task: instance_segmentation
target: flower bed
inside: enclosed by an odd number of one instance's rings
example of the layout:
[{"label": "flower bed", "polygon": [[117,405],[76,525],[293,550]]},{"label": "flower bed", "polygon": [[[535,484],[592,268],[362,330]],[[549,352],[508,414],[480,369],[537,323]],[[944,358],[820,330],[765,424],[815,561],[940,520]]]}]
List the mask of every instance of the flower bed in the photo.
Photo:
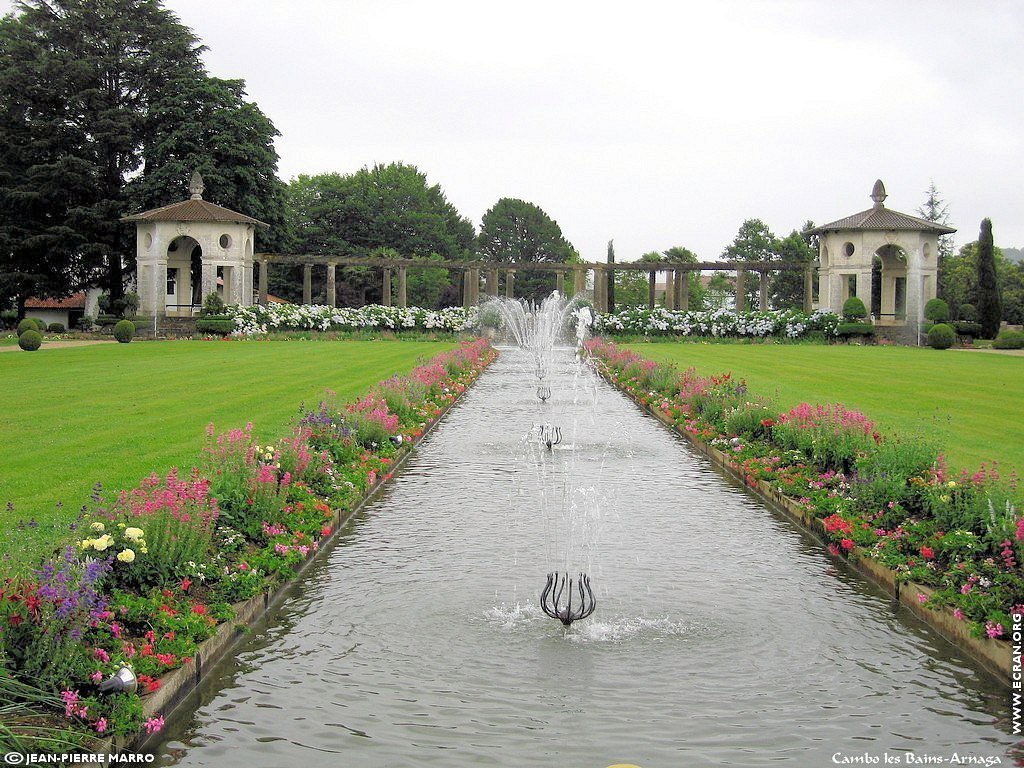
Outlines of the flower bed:
[{"label": "flower bed", "polygon": [[279,330],[408,330],[458,332],[476,327],[477,307],[466,309],[458,307],[430,310],[414,307],[403,308],[392,306],[370,305],[358,308],[344,308],[319,305],[271,304],[247,306],[228,306],[224,313],[234,320],[236,327],[234,334],[243,336],[260,335]]},{"label": "flower bed", "polygon": [[868,560],[890,569],[896,583],[925,585],[915,594],[925,607],[949,612],[976,637],[1005,640],[1009,635],[1012,614],[1024,613],[1024,521],[1021,492],[1015,477],[1003,478],[993,464],[975,472],[950,470],[934,446],[882,434],[865,415],[838,405],[800,405],[783,413],[728,374],[707,377],[656,363],[599,338],[587,342],[587,348],[607,378],[677,429],[729,455],[731,466],[752,486],[766,489],[809,517],[827,538],[832,556]]},{"label": "flower bed", "polygon": [[796,310],[779,310],[748,312],[737,312],[726,309],[703,311],[678,311],[659,308],[629,308],[613,314],[597,314],[595,331],[610,334],[634,334],[654,336],[689,336],[755,338],[777,337],[787,339],[798,339],[813,335],[834,339],[840,318],[832,312],[817,311],[810,315]]},{"label": "flower bed", "polygon": [[[340,405],[330,395],[315,407],[302,410],[290,434],[271,444],[257,444],[250,426],[217,434],[212,424],[198,466],[187,473],[153,474],[133,489],[106,500],[98,490],[73,526],[77,540],[27,578],[6,578],[0,585],[0,691],[30,684],[51,707],[55,699],[63,709],[49,714],[49,730],[12,731],[0,720],[0,747],[12,751],[88,749],[104,736],[131,738],[140,732],[155,733],[164,725],[161,716],[145,707],[140,695],[160,691],[166,673],[192,665],[202,643],[233,617],[240,602],[264,594],[292,577],[334,532],[340,520],[391,475],[392,469],[442,411],[451,405],[496,354],[483,339],[435,357],[408,375],[381,382],[355,403]],[[123,667],[131,667],[138,679],[139,693],[101,693],[101,687]],[[20,693],[25,706],[18,717],[40,715]]]}]

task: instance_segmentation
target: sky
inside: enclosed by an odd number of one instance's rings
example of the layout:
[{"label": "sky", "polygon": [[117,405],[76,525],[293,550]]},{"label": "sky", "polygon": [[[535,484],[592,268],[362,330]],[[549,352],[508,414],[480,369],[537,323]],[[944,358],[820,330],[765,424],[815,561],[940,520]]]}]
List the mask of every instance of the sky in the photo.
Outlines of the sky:
[{"label": "sky", "polygon": [[881,177],[889,193],[886,206],[915,215],[933,180],[947,206],[958,245],[976,239],[982,217],[992,218],[997,246],[1024,246],[1024,98],[1024,1],[761,0],[590,2],[517,0],[513,3],[383,0],[164,0],[209,48],[204,57],[211,75],[245,79],[249,96],[275,122],[282,179],[399,161],[416,165],[474,225],[500,197],[518,197],[543,207],[586,260],[604,260],[609,239],[620,261],[682,245],[709,261],[718,258],[746,218],[761,218],[780,237],[812,220],[820,224],[866,209],[874,180]]}]

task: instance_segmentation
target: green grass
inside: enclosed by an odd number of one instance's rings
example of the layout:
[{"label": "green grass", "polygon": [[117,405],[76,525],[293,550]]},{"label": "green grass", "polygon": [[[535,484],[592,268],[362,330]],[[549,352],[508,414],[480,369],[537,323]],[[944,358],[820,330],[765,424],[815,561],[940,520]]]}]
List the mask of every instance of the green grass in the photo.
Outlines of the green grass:
[{"label": "green grass", "polygon": [[858,409],[877,422],[882,431],[929,439],[945,454],[951,466],[975,470],[981,462],[998,461],[1003,471],[1024,472],[1024,410],[1021,406],[1021,394],[1024,383],[1024,357],[904,347],[742,344],[648,343],[626,345],[651,359],[675,363],[681,369],[692,367],[703,373],[732,372],[735,377],[746,379],[751,393],[771,397],[782,409],[801,403],[841,403]]},{"label": "green grass", "polygon": [[[0,380],[4,384],[0,407],[0,433],[5,439],[0,459],[0,549],[19,563],[31,562],[65,538],[67,523],[75,517],[98,481],[107,492],[133,487],[143,477],[175,467],[190,468],[195,464],[205,440],[205,427],[212,422],[220,432],[252,422],[262,440],[282,435],[301,404],[316,405],[328,388],[335,391],[341,403],[352,399],[373,384],[393,374],[410,370],[420,358],[430,357],[456,345],[447,342],[363,341],[333,342],[271,341],[225,342],[177,341],[104,345],[0,354]],[[17,520],[37,520],[39,527],[17,531]],[[12,502],[13,512],[2,507]]]}]

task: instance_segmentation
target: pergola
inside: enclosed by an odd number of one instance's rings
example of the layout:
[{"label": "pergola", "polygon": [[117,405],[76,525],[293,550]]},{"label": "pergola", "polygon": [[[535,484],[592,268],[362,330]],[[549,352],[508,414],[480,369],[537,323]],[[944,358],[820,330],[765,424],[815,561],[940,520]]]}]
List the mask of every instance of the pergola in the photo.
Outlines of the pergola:
[{"label": "pergola", "polygon": [[[326,267],[327,304],[336,305],[336,267],[369,267],[382,269],[383,305],[393,305],[392,278],[395,271],[398,276],[397,306],[407,307],[407,274],[409,269],[447,269],[463,272],[463,305],[467,308],[480,302],[482,281],[485,296],[497,296],[500,272],[505,274],[505,296],[513,298],[515,276],[518,271],[556,272],[556,289],[562,292],[568,278],[576,293],[586,290],[589,273],[593,273],[594,303],[596,311],[608,311],[608,275],[618,271],[666,272],[667,276],[665,296],[667,309],[687,310],[689,305],[689,273],[707,271],[735,271],[736,311],[746,310],[746,281],[748,273],[757,273],[759,281],[759,309],[768,309],[768,274],[775,271],[801,271],[804,276],[804,312],[812,311],[813,263],[777,261],[743,262],[667,262],[663,263],[637,262],[600,263],[512,262],[363,258],[343,258],[327,255],[256,253],[253,258],[259,263],[258,303],[267,304],[267,266],[271,264],[303,265],[303,305],[312,302],[312,271],[314,266]],[[650,308],[654,306],[653,280],[647,301]]]}]

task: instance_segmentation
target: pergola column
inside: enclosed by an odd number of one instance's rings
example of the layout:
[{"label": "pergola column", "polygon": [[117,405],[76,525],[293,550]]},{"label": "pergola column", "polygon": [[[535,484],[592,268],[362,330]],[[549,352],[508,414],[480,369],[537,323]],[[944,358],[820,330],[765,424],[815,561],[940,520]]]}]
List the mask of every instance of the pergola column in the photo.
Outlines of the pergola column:
[{"label": "pergola column", "polygon": [[467,268],[463,273],[463,307],[467,309],[472,306],[472,292],[471,288],[472,270]]},{"label": "pergola column", "polygon": [[582,293],[586,288],[586,273],[585,269],[580,267],[581,268],[574,268],[574,295]]},{"label": "pergola column", "polygon": [[498,287],[498,270],[495,268],[491,268],[487,270],[485,288],[486,294],[493,297],[497,297]]},{"label": "pergola column", "polygon": [[564,291],[565,273],[561,270],[556,271],[556,289],[559,293],[564,295]]},{"label": "pergola column", "polygon": [[764,311],[768,310],[768,275],[766,270],[760,270],[759,275],[759,310]]},{"label": "pergola column", "polygon": [[594,269],[594,307],[597,312],[606,312],[607,297],[606,288],[606,272],[602,269]]},{"label": "pergola column", "polygon": [[809,263],[804,267],[804,287],[803,308],[805,313],[810,314],[813,309],[813,264]]},{"label": "pergola column", "polygon": [[676,290],[677,295],[676,306],[679,311],[688,311],[690,286],[689,274],[688,270],[677,273]]},{"label": "pergola column", "polygon": [[398,296],[398,306],[402,308],[407,308],[407,267],[401,265],[398,270],[399,279]]},{"label": "pergola column", "polygon": [[664,296],[665,309],[670,310],[674,310],[675,306],[675,297],[676,291],[675,287],[676,275],[677,274],[675,270],[669,270],[666,275],[666,282]]},{"label": "pergola column", "polygon": [[336,285],[336,262],[328,262],[326,266],[327,267],[326,278],[327,304],[332,307],[337,306]]},{"label": "pergola column", "polygon": [[471,291],[471,305],[475,305],[479,303],[480,277],[480,269],[475,267],[470,269],[471,277],[471,283],[470,287]]},{"label": "pergola column", "polygon": [[656,281],[657,270],[650,270],[648,278],[648,309],[653,309],[655,305]]},{"label": "pergola column", "polygon": [[258,288],[259,292],[259,296],[258,303],[262,306],[268,305],[268,270],[269,262],[265,259],[259,259],[260,268]]},{"label": "pergola column", "polygon": [[305,305],[310,305],[312,300],[312,264],[306,262],[303,266],[303,299],[302,303]]},{"label": "pergola column", "polygon": [[745,311],[746,307],[745,282],[746,270],[742,268],[737,268],[736,272],[735,293],[735,310],[738,312]]},{"label": "pergola column", "polygon": [[506,270],[505,293],[506,298],[510,299],[514,299],[514,290],[515,270]]},{"label": "pergola column", "polygon": [[383,306],[392,306],[391,283],[391,268],[384,268],[383,271],[382,294],[382,302]]}]

